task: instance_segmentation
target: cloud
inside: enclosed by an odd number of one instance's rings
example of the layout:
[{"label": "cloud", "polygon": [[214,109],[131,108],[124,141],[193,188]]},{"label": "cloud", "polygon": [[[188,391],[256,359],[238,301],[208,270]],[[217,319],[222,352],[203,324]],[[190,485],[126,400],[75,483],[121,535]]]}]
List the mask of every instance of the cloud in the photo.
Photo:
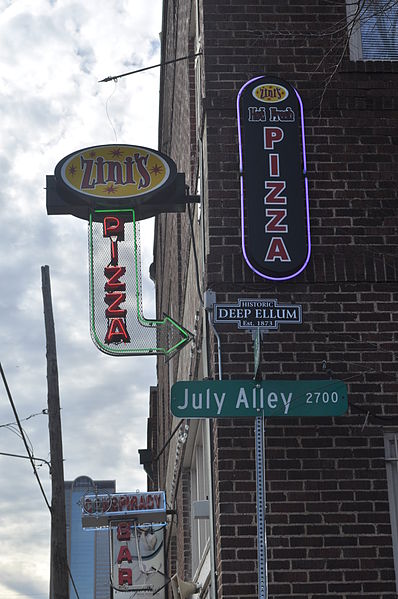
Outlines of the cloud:
[{"label": "cloud", "polygon": [[[115,358],[101,353],[92,344],[89,329],[87,223],[71,216],[47,216],[45,204],[45,177],[52,174],[58,161],[78,148],[117,141],[157,148],[158,69],[121,79],[116,83],[97,83],[100,79],[159,62],[159,35],[161,19],[161,1],[96,0],[95,8],[81,0],[0,0],[0,211],[1,219],[0,250],[2,341],[0,357],[17,410],[36,456],[49,460],[48,417],[41,411],[47,407],[46,354],[40,266],[49,264],[57,345],[65,476],[69,481],[84,473],[91,477],[116,479],[119,491],[145,489],[146,476],[139,463],[138,448],[146,447],[146,426],[150,385],[155,384],[155,362],[151,357]],[[10,598],[48,596],[50,520],[48,511],[28,460],[0,455],[0,545],[0,593]],[[25,449],[15,427],[1,427],[15,419],[4,387],[0,381],[0,452],[25,455]],[[152,223],[142,223],[143,292],[145,317],[154,317],[153,285],[147,274],[152,258]],[[47,496],[52,496],[48,466],[37,463],[38,471]]]}]

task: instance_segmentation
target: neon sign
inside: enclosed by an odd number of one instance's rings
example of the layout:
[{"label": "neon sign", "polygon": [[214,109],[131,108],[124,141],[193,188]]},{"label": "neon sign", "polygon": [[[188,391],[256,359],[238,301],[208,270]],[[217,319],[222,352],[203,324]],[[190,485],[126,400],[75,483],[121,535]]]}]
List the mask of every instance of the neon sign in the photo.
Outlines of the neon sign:
[{"label": "neon sign", "polygon": [[84,148],[66,156],[56,166],[54,175],[46,176],[46,201],[48,214],[68,214],[87,220],[89,225],[90,329],[94,345],[103,352],[113,356],[152,355],[159,354],[170,357],[192,339],[192,335],[166,313],[157,319],[146,319],[143,314],[142,286],[139,241],[139,221],[166,212],[176,213],[183,212],[187,203],[199,202],[199,196],[188,196],[184,173],[177,173],[177,168],[172,159],[160,152],[141,146],[121,144],[109,144]]},{"label": "neon sign", "polygon": [[308,182],[306,174],[306,163],[303,112],[303,107],[299,94],[290,84],[273,77],[264,76],[253,79],[245,84],[240,90],[237,103],[241,183],[242,250],[247,264],[258,276],[275,281],[292,279],[304,270],[310,258],[310,244]]},{"label": "neon sign", "polygon": [[161,599],[165,598],[164,569],[164,554],[163,550],[164,534],[164,525],[151,523],[140,527],[133,521],[123,521],[116,523],[111,523],[112,533],[111,537],[112,549],[111,585],[113,589],[113,595],[117,598],[125,596],[126,592],[134,593],[133,597],[143,598],[149,595],[157,595]]},{"label": "neon sign", "polygon": [[143,492],[129,493],[97,494],[99,495],[88,494],[83,497],[82,508],[82,524],[84,528],[107,526],[111,520],[119,520],[128,517],[133,518],[142,523],[147,522],[163,522],[165,519],[166,506],[165,499],[165,495],[163,491],[155,491],[150,493]]},{"label": "neon sign", "polygon": [[191,334],[169,316],[164,314],[162,319],[146,319],[143,314],[139,246],[139,224],[135,220],[135,211],[131,209],[123,209],[118,211],[98,210],[90,215],[89,228],[90,311],[90,327],[92,339],[97,348],[107,354],[116,356],[149,355],[160,354],[170,356],[191,340]]}]

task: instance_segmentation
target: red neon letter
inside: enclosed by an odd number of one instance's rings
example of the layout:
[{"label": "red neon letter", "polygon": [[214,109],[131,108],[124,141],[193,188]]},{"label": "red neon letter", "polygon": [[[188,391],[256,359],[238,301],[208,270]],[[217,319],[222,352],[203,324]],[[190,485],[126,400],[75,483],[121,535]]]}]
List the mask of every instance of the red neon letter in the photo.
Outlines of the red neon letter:
[{"label": "red neon letter", "polygon": [[286,233],[288,232],[288,224],[279,224],[287,217],[287,210],[283,208],[277,208],[273,209],[268,207],[265,211],[266,217],[271,217],[270,221],[266,223],[265,228],[265,233],[271,233],[275,232]]},{"label": "red neon letter", "polygon": [[272,203],[281,204],[286,204],[286,196],[279,195],[285,190],[286,186],[286,181],[265,181],[265,189],[268,191],[264,197],[264,204]]},{"label": "red neon letter", "polygon": [[279,142],[283,139],[284,135],[283,130],[278,127],[264,127],[264,149],[269,150],[274,150],[274,144]]},{"label": "red neon letter", "polygon": [[119,219],[118,217],[114,216],[106,216],[103,221],[103,236],[108,237],[117,236],[118,240],[124,240],[124,222]]},{"label": "red neon letter", "polygon": [[126,561],[130,563],[132,562],[132,557],[130,552],[127,546],[121,546],[119,552],[117,559],[117,563],[119,564],[123,562],[124,561]]},{"label": "red neon letter", "polygon": [[123,341],[125,343],[129,343],[130,339],[125,326],[121,318],[112,318],[109,324],[105,339],[105,343],[109,344],[115,342],[115,343]]},{"label": "red neon letter", "polygon": [[129,568],[120,568],[119,571],[119,577],[118,575],[119,582],[119,586],[125,585],[126,584],[130,586],[132,585],[132,570]]},{"label": "red neon letter", "polygon": [[105,295],[105,302],[110,307],[106,309],[105,313],[107,318],[118,317],[122,317],[126,316],[127,310],[119,308],[120,303],[124,302],[126,298],[126,294],[121,292],[115,291],[117,292],[107,293]]},{"label": "red neon letter", "polygon": [[283,262],[290,262],[291,260],[284,243],[282,238],[278,237],[272,238],[264,260],[266,262],[271,261],[269,262],[274,262],[275,260],[279,260]]},{"label": "red neon letter", "polygon": [[117,539],[120,541],[127,540],[125,541],[130,540],[131,536],[131,532],[130,525],[128,522],[120,522],[117,528]]},{"label": "red neon letter", "polygon": [[104,268],[104,274],[108,280],[105,284],[105,291],[125,291],[126,287],[125,283],[119,281],[120,277],[124,275],[126,271],[126,267],[114,266],[109,266]]}]

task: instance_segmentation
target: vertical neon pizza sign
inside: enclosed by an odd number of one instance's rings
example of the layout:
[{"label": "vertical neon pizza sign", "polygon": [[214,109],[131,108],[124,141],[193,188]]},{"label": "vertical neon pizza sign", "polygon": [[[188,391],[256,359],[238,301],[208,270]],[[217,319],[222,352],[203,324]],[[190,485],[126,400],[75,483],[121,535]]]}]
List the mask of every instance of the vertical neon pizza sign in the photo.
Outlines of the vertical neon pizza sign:
[{"label": "vertical neon pizza sign", "polygon": [[70,214],[88,220],[89,247],[90,329],[92,339],[97,348],[107,354],[117,356],[150,355],[159,354],[169,357],[191,340],[193,335],[166,313],[157,319],[146,319],[143,314],[139,232],[139,221],[163,212],[177,212],[183,210],[186,202],[196,201],[185,193],[185,177],[177,171],[175,163],[167,156],[150,148],[121,144],[109,144],[81,149],[63,158],[56,166],[54,177],[47,176],[47,210],[49,214]]},{"label": "vertical neon pizza sign", "polygon": [[250,80],[239,91],[237,104],[241,185],[242,250],[247,264],[258,276],[275,281],[281,281],[293,278],[300,274],[308,264],[311,248],[310,237],[308,187],[305,147],[303,107],[299,94],[290,84],[274,77],[263,76]]},{"label": "vertical neon pizza sign", "polygon": [[127,331],[126,318],[127,310],[121,306],[126,300],[126,283],[122,280],[126,272],[126,267],[118,265],[118,243],[124,240],[124,222],[119,216],[113,215],[103,217],[103,236],[110,239],[110,262],[104,269],[104,273],[106,280],[104,287],[105,293],[105,302],[107,306],[105,313],[107,320],[107,329],[104,341],[108,344],[121,342],[126,343],[130,342],[130,337]]}]

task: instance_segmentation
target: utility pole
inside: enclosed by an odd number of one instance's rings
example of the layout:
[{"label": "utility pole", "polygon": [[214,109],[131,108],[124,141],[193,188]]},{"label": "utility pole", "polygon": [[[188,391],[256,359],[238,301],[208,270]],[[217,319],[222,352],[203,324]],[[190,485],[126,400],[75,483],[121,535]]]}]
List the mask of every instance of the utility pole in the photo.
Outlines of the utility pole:
[{"label": "utility pole", "polygon": [[49,431],[52,491],[51,502],[51,534],[50,577],[50,599],[69,599],[69,587],[67,555],[65,499],[63,463],[62,440],[57,362],[55,332],[51,296],[50,274],[48,266],[41,266],[42,280],[42,289],[46,339],[47,375],[48,401],[48,419]]}]

